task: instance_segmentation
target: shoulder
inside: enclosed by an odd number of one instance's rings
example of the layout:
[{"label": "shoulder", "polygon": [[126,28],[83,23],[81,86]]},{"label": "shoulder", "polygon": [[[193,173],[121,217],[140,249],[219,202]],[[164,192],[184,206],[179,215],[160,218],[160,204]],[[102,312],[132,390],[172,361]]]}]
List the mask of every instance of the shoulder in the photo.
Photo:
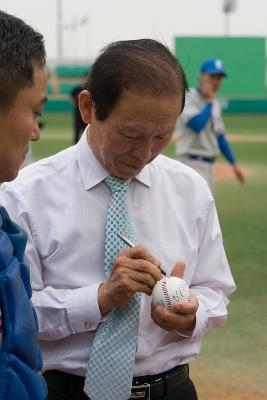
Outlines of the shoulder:
[{"label": "shoulder", "polygon": [[57,154],[33,163],[20,171],[18,177],[14,181],[3,184],[1,188],[5,191],[14,191],[23,194],[32,190],[36,192],[41,187],[51,188],[52,187],[56,187],[58,183],[64,179],[64,176],[68,170],[72,168],[76,160],[75,145],[58,153]]},{"label": "shoulder", "polygon": [[203,104],[203,99],[198,89],[196,88],[190,88],[190,90],[186,93],[185,100],[185,107],[183,112],[182,115],[183,116],[188,112],[194,112],[198,110]]},{"label": "shoulder", "polygon": [[201,97],[198,89],[193,87],[192,86],[186,94],[186,100],[188,100],[197,99]]},{"label": "shoulder", "polygon": [[209,210],[214,202],[213,197],[207,183],[196,171],[180,162],[161,155],[159,155],[150,165],[150,194],[155,201],[158,207],[167,207],[170,211],[171,209],[180,221],[188,217],[188,221],[205,220]]},{"label": "shoulder", "polygon": [[205,180],[194,170],[188,166],[176,160],[170,158],[163,155],[159,155],[151,164],[151,173],[152,179],[159,180],[164,184],[167,184],[174,188],[175,192],[177,187],[181,192],[185,191],[188,193],[193,193],[201,195],[206,197],[212,199],[212,196]]}]

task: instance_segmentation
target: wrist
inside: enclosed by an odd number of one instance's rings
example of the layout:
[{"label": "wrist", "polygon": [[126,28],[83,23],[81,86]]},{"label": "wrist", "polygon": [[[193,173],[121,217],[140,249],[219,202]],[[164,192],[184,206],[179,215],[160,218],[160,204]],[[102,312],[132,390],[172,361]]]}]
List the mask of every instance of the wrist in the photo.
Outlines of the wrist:
[{"label": "wrist", "polygon": [[192,335],[195,329],[196,325],[196,315],[194,315],[193,320],[185,326],[183,327],[181,327],[177,330],[176,330],[179,335],[185,337],[192,337]]},{"label": "wrist", "polygon": [[101,283],[98,289],[98,302],[101,315],[102,316],[103,316],[111,311],[112,307],[110,305],[107,294],[106,285],[105,283]]}]

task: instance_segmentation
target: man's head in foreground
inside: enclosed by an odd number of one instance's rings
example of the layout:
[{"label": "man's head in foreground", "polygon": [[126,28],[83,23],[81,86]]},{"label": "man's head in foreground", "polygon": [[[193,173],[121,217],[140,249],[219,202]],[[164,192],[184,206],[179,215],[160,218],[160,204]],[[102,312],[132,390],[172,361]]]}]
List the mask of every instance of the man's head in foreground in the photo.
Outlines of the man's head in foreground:
[{"label": "man's head in foreground", "polygon": [[42,114],[43,105],[46,100],[47,86],[47,73],[45,67],[45,63],[46,55],[42,35],[34,30],[20,19],[16,17],[0,11],[0,98],[0,182],[9,181],[15,178],[28,150],[29,140],[38,140],[39,136],[38,117]]}]

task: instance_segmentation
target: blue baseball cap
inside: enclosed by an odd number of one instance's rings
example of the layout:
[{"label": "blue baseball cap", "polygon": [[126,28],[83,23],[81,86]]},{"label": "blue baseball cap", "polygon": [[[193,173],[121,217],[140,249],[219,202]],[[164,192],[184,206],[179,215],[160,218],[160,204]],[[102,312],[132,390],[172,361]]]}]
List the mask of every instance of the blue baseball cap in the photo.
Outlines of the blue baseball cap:
[{"label": "blue baseball cap", "polygon": [[200,72],[203,73],[207,73],[212,75],[219,74],[225,77],[227,76],[222,60],[217,58],[218,59],[209,59],[203,62],[203,63],[200,68]]}]

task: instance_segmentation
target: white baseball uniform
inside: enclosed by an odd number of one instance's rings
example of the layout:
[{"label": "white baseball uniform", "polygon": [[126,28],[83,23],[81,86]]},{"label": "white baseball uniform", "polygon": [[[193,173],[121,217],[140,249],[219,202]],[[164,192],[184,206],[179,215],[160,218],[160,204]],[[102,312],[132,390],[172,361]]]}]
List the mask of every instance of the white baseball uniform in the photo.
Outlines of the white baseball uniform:
[{"label": "white baseball uniform", "polygon": [[209,119],[203,128],[198,134],[188,126],[188,122],[194,117],[200,114],[203,109],[207,104],[207,100],[203,98],[198,88],[191,88],[186,97],[185,108],[179,119],[177,128],[178,130],[176,151],[176,155],[178,159],[198,171],[208,182],[211,188],[213,184],[213,161],[220,152],[217,139],[218,135],[224,132],[225,130],[224,124],[222,118],[220,105],[217,99],[213,100],[211,112]]}]

